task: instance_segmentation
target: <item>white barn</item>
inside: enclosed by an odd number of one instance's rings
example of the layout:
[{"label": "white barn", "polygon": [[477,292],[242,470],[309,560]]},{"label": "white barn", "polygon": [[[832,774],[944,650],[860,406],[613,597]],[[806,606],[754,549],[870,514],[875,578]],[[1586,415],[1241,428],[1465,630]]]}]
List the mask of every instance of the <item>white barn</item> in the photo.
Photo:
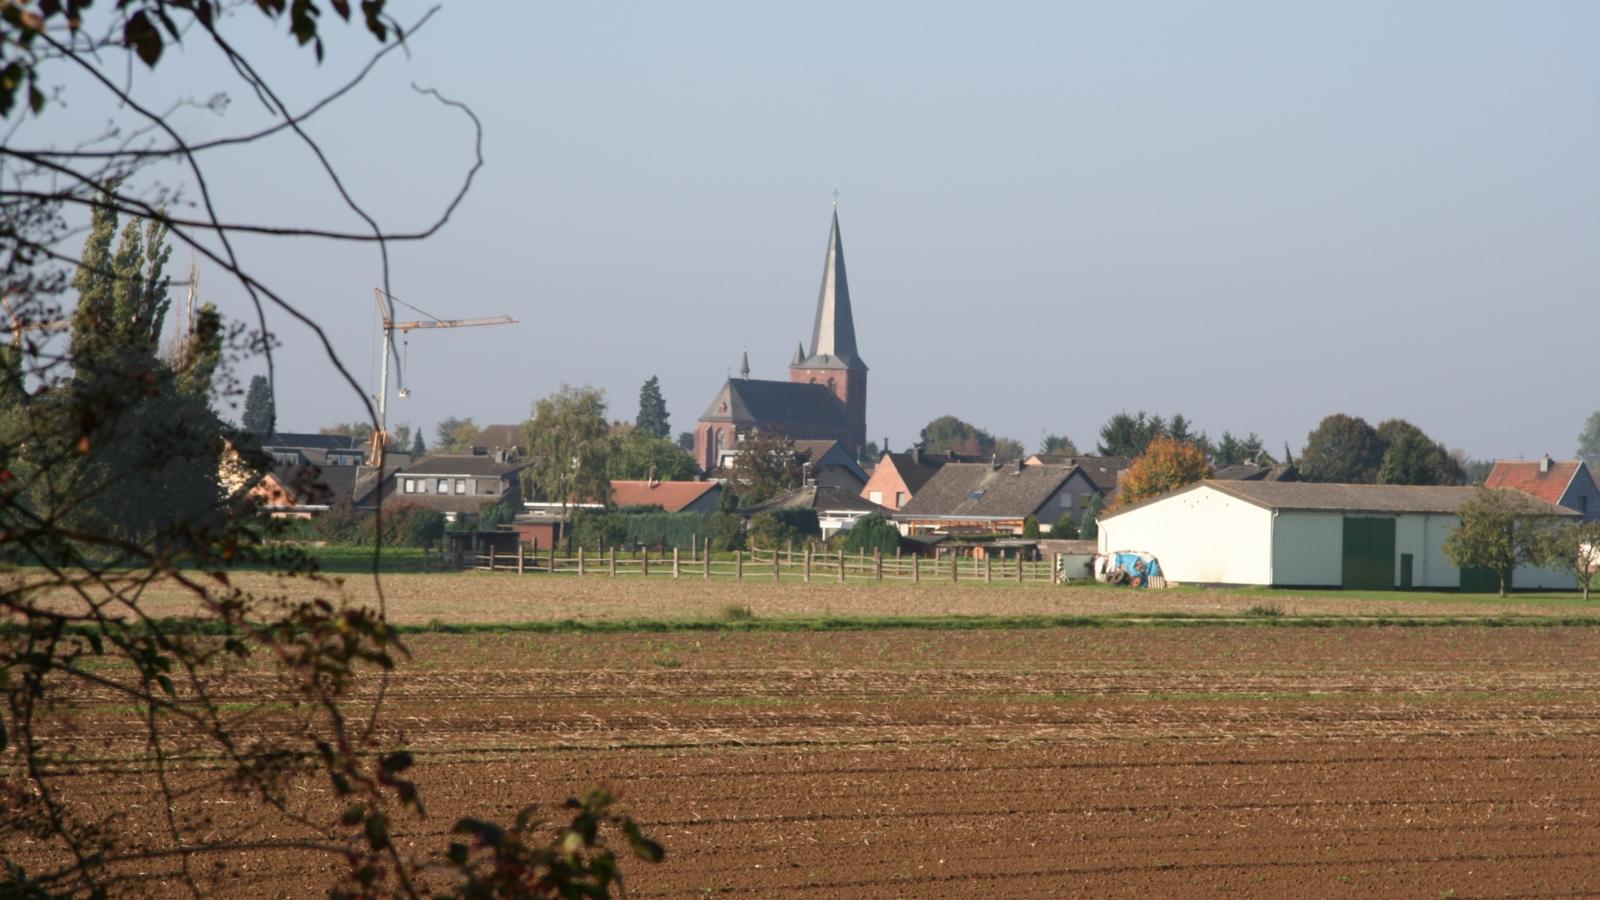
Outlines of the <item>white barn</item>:
[{"label": "white barn", "polygon": [[[1167,578],[1179,583],[1375,589],[1412,588],[1495,590],[1497,583],[1491,572],[1459,570],[1443,553],[1444,540],[1459,523],[1456,511],[1479,490],[1473,487],[1324,484],[1296,482],[1203,481],[1101,516],[1098,542],[1101,551],[1144,551],[1156,555]],[[1571,589],[1577,586],[1572,574],[1525,566],[1514,573],[1512,583],[1517,588]],[[1574,520],[1578,514],[1545,501],[1534,501],[1541,513]]]}]

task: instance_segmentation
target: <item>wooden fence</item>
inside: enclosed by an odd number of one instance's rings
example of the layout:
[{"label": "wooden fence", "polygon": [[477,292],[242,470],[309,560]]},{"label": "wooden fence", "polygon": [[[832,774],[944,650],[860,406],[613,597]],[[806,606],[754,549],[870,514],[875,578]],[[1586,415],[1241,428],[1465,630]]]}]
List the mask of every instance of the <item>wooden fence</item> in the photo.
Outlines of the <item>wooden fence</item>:
[{"label": "wooden fence", "polygon": [[793,551],[742,551],[716,558],[707,552],[687,556],[675,549],[654,555],[649,550],[619,553],[613,548],[597,554],[580,549],[570,554],[519,547],[515,554],[499,553],[467,554],[457,561],[434,557],[432,567],[526,574],[549,574],[588,577],[650,577],[655,578],[820,583],[873,582],[999,583],[1052,582],[1054,559],[986,558],[895,556],[831,553],[805,548]]}]

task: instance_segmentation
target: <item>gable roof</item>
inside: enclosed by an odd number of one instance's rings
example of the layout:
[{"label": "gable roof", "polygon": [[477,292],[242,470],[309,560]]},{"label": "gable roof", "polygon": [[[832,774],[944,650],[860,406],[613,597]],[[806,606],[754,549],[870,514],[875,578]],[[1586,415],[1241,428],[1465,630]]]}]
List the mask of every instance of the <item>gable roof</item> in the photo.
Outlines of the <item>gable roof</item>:
[{"label": "gable roof", "polygon": [[612,501],[615,506],[660,506],[667,512],[679,512],[691,505],[712,490],[720,488],[720,483],[713,481],[671,481],[611,480]]},{"label": "gable roof", "polygon": [[1036,454],[1028,458],[1028,465],[1077,466],[1083,470],[1085,475],[1100,493],[1108,496],[1117,490],[1120,474],[1131,466],[1131,459],[1126,457],[1073,455]]},{"label": "gable roof", "polygon": [[880,465],[887,461],[899,475],[909,494],[914,495],[932,478],[934,474],[948,462],[947,458],[916,452],[906,452],[898,453],[886,452],[879,460]]},{"label": "gable roof", "polygon": [[1581,460],[1550,460],[1546,471],[1541,471],[1542,460],[1498,460],[1485,480],[1485,487],[1513,489],[1527,493],[1551,503],[1559,503],[1576,477],[1587,468]]},{"label": "gable roof", "polygon": [[351,466],[338,466],[324,467],[312,464],[298,465],[273,465],[269,475],[298,506],[330,506],[342,499],[353,499],[359,469],[365,467]]},{"label": "gable roof", "polygon": [[498,462],[492,456],[477,454],[467,455],[439,454],[425,457],[404,469],[403,475],[434,476],[503,477],[526,467],[526,462]]},{"label": "gable roof", "polygon": [[472,445],[489,449],[522,449],[525,442],[525,431],[522,425],[501,424],[484,427],[472,440]]},{"label": "gable roof", "polygon": [[362,450],[353,437],[346,435],[331,435],[304,433],[275,433],[261,441],[261,446],[266,450],[279,449],[352,450]]},{"label": "gable roof", "polygon": [[826,466],[837,466],[847,469],[864,483],[868,480],[868,474],[838,440],[802,440],[790,441],[797,453],[803,455],[810,463],[813,470]]},{"label": "gable roof", "polygon": [[[1203,480],[1165,494],[1143,500],[1104,514],[1101,519],[1109,519],[1160,501],[1207,487],[1268,510],[1392,514],[1455,514],[1463,504],[1477,496],[1479,488],[1471,486],[1427,486],[1348,484],[1331,483]],[[1536,498],[1531,501],[1531,512],[1536,515],[1572,517],[1578,514],[1559,506]]]},{"label": "gable roof", "polygon": [[808,485],[751,506],[741,511],[742,515],[749,517],[764,511],[782,507],[802,507],[822,511],[878,513],[887,517],[891,514],[889,510],[862,497],[851,491],[827,485]]},{"label": "gable roof", "polygon": [[986,463],[946,462],[899,511],[899,518],[935,517],[940,518],[1023,518],[1036,512],[1071,476],[1076,469],[1058,466],[1009,464],[996,468]]},{"label": "gable roof", "polygon": [[1241,463],[1217,468],[1213,474],[1213,480],[1230,481],[1299,481],[1300,477],[1297,468],[1292,465],[1263,465],[1251,463]]},{"label": "gable roof", "polygon": [[752,379],[728,379],[702,417],[700,421],[729,421],[747,423],[802,423],[846,429],[850,427],[848,413],[844,406],[830,390],[818,384]]}]

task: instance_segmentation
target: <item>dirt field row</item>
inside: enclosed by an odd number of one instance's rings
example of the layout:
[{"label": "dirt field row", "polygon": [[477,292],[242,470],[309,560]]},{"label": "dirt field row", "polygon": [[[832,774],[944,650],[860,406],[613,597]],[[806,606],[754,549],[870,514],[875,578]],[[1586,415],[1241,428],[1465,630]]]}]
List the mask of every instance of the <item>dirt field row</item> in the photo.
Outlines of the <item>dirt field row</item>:
[{"label": "dirt field row", "polygon": [[[1388,594],[1371,599],[1354,592],[1312,592],[1304,596],[1194,589],[1145,591],[1124,588],[962,583],[884,584],[772,583],[753,578],[743,583],[655,577],[648,579],[482,573],[450,574],[389,574],[382,576],[382,595],[390,620],[399,624],[472,624],[567,620],[700,619],[719,617],[730,607],[746,608],[757,617],[1005,615],[1104,615],[1133,613],[1211,615],[1240,615],[1265,603],[1290,616],[1492,616],[1547,615],[1600,618],[1600,603],[1585,605],[1537,595],[1518,595],[1506,601],[1487,596],[1418,595]],[[248,591],[297,599],[338,594],[359,605],[379,605],[380,594],[372,576],[341,575],[335,586],[248,572],[233,575],[233,584]],[[190,615],[196,610],[190,597],[172,586],[147,590],[140,602],[147,615]]]},{"label": "dirt field row", "polygon": [[[1124,896],[1241,895],[1570,896],[1600,889],[1600,628],[1271,629],[1213,627],[1202,629],[1068,629],[1032,631],[413,636],[413,658],[390,686],[384,710],[390,738],[416,748],[428,819],[404,823],[403,840],[439,844],[448,825],[468,810],[507,819],[527,803],[556,800],[594,784],[610,785],[669,849],[666,864],[631,866],[630,896]],[[240,861],[217,892],[296,897],[319,884],[318,861],[279,853]],[[80,709],[99,737],[97,755],[140,740],[138,723],[89,695]],[[83,787],[98,801],[137,803],[149,786],[81,758]]]}]

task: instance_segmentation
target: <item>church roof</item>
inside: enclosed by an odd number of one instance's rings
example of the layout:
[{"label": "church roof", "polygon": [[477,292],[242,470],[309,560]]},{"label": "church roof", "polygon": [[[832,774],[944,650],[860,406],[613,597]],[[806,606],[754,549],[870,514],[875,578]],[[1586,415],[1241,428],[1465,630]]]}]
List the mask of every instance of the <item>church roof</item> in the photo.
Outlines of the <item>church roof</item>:
[{"label": "church roof", "polygon": [[731,421],[739,423],[785,424],[802,423],[828,427],[835,426],[848,428],[848,412],[829,389],[817,384],[750,379],[728,379],[702,417],[700,421]]},{"label": "church roof", "polygon": [[867,369],[866,363],[858,356],[838,214],[834,209],[809,354],[806,358],[793,364],[798,368]]}]

